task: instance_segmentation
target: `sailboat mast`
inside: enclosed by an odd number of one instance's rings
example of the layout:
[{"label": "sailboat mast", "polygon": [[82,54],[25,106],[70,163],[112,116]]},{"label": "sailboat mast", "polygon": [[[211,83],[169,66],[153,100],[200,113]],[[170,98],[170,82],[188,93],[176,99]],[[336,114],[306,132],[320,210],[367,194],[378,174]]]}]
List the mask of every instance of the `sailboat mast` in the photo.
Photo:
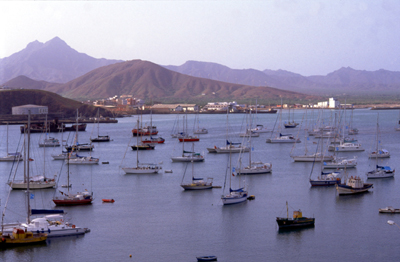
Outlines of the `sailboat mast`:
[{"label": "sailboat mast", "polygon": [[[139,148],[139,134],[137,134],[137,143],[136,148],[137,146],[136,150],[137,156],[136,160],[138,161],[136,161],[137,163],[136,167],[138,168],[139,166],[138,154]],[[137,129],[139,130],[139,117],[137,120]],[[142,131],[142,130],[140,131],[141,133]]]},{"label": "sailboat mast", "polygon": [[7,139],[6,143],[7,157],[9,152],[8,149],[8,140],[9,132],[8,134],[9,130],[9,124],[7,121]]},{"label": "sailboat mast", "polygon": [[45,169],[45,161],[46,157],[45,159],[46,145],[47,133],[48,129],[47,122],[47,115],[46,113],[45,120],[45,128],[46,134],[43,142],[44,152],[43,159],[44,157],[43,170],[43,175],[45,178],[45,172],[46,174]]},{"label": "sailboat mast", "polygon": [[30,118],[31,112],[32,111],[28,110],[28,140],[27,153],[27,157],[25,160],[27,164],[27,171],[26,169],[27,177],[27,216],[27,224],[31,223],[30,222],[30,193],[29,172],[29,165],[30,159],[29,161],[30,151]]},{"label": "sailboat mast", "polygon": [[249,112],[250,120],[250,133],[249,144],[250,148],[249,155],[249,166],[251,169],[252,164],[251,160],[252,142],[251,144],[252,140],[252,122],[251,111],[251,107],[250,109],[250,114]]}]

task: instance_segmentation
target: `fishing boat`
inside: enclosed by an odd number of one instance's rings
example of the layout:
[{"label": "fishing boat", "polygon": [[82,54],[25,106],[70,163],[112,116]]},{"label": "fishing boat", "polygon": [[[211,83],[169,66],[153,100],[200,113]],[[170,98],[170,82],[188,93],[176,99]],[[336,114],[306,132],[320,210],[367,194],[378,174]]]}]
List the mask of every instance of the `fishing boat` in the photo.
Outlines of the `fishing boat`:
[{"label": "fishing boat", "polygon": [[277,216],[276,221],[279,227],[279,229],[291,229],[309,227],[314,227],[315,223],[315,218],[313,218],[303,217],[302,214],[301,210],[299,210],[293,211],[293,218],[289,218],[289,214],[288,203],[286,202],[287,213],[287,217],[286,218],[282,217],[278,217]]},{"label": "fishing boat", "polygon": [[352,177],[348,178],[345,184],[338,184],[337,183],[336,188],[340,196],[341,195],[356,194],[368,192],[373,186],[373,184],[364,183],[362,179],[358,176],[350,176]]},{"label": "fishing boat", "polygon": [[6,156],[2,157],[0,157],[0,162],[7,162],[22,161],[23,159],[23,157],[21,153],[20,152],[10,153],[9,154],[8,139],[9,130],[8,127],[8,122],[7,125],[7,129],[6,127],[7,132],[6,145]]},{"label": "fishing boat", "polygon": [[138,127],[132,130],[132,133],[134,137],[137,136],[156,136],[158,133],[157,127],[152,125],[152,111],[150,114],[150,125],[143,127]]},{"label": "fishing boat", "polygon": [[107,135],[100,136],[99,133],[99,129],[100,115],[99,110],[98,108],[97,117],[97,137],[94,138],[90,138],[91,142],[108,142],[110,141],[110,137]]},{"label": "fishing boat", "polygon": [[184,178],[186,173],[187,167],[188,166],[186,166],[184,174],[182,178],[181,185],[181,187],[185,190],[199,190],[212,189],[213,187],[213,178],[210,177],[209,176],[205,182],[203,178],[198,178],[194,177],[194,163],[192,160],[191,165],[192,169],[191,167],[192,172],[191,181],[190,183],[184,183]]},{"label": "fishing boat", "polygon": [[379,213],[400,213],[400,209],[396,208],[391,207],[393,206],[389,206],[385,208],[379,208]]},{"label": "fishing boat", "polygon": [[[156,164],[150,163],[149,164],[145,163],[139,163],[139,154],[137,149],[136,152],[136,166],[132,167],[122,167],[122,169],[125,173],[126,174],[157,174],[162,168],[161,166]],[[137,126],[139,129],[139,118],[137,121]],[[146,144],[144,145],[152,146],[154,145]],[[139,142],[138,137],[137,135],[137,143]]]}]

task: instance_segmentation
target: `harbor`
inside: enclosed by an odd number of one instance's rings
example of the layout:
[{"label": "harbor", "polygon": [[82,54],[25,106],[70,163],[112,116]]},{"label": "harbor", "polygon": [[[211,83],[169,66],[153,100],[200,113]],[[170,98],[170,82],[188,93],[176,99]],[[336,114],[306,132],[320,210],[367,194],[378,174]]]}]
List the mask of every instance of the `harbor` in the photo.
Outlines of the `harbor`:
[{"label": "harbor", "polygon": [[[289,144],[265,143],[272,136],[271,131],[252,138],[252,160],[272,163],[272,173],[243,176],[228,170],[229,154],[207,153],[207,148],[220,147],[226,144],[226,114],[200,114],[200,126],[208,129],[208,134],[199,134],[200,140],[195,145],[195,151],[204,155],[205,161],[193,164],[193,171],[197,177],[213,177],[213,189],[193,191],[183,190],[180,185],[186,171],[188,176],[192,163],[173,163],[170,157],[182,154],[182,143],[171,136],[177,114],[156,114],[118,118],[118,123],[99,123],[99,133],[110,137],[112,141],[105,143],[95,143],[92,153],[81,153],[101,159],[98,165],[71,165],[69,169],[72,186],[70,190],[75,193],[86,189],[93,192],[94,198],[91,205],[63,207],[67,214],[67,220],[80,227],[91,229],[88,233],[79,236],[54,238],[47,240],[45,244],[7,249],[0,252],[0,261],[38,261],[45,260],[70,261],[71,256],[87,261],[196,261],[196,257],[214,255],[221,261],[287,261],[295,258],[300,261],[365,260],[370,261],[393,260],[400,255],[397,245],[400,240],[400,229],[387,224],[388,219],[400,223],[400,215],[379,213],[379,209],[386,207],[400,208],[400,182],[397,178],[367,180],[373,184],[373,189],[364,194],[340,196],[334,187],[311,187],[309,179],[317,175],[321,165],[317,162],[311,175],[313,162],[294,162],[289,153],[304,150],[306,123],[317,121],[317,111],[313,113],[305,110],[295,110],[293,119],[300,124],[289,132],[295,137],[301,139],[301,143]],[[399,170],[397,161],[400,157],[400,131],[397,131],[399,110],[376,111],[367,109],[355,109],[353,125],[359,129],[358,141],[365,148],[365,152],[343,152],[344,156],[357,158],[357,168],[345,170],[349,176],[360,176],[366,181],[365,175],[376,163],[368,158],[368,152],[375,149],[377,113],[379,113],[381,142],[391,154],[390,158],[378,161]],[[43,139],[44,134],[36,133],[31,135],[33,173],[43,173],[43,158],[46,158],[46,169],[49,174],[57,174],[58,188],[33,191],[32,208],[54,208],[53,198],[67,182],[67,165],[62,161],[52,160],[51,155],[61,152],[62,148],[38,148],[38,142]],[[157,144],[154,150],[134,151],[130,148],[138,138],[132,136],[132,129],[136,128],[138,118],[142,120],[143,126],[154,125],[165,140],[164,144]],[[250,195],[256,196],[254,200],[227,206],[221,203],[227,173],[234,183],[245,182]],[[275,218],[287,216],[286,200],[290,209],[301,210],[305,216],[315,218],[315,227],[280,231]],[[6,222],[25,222],[25,205],[26,193],[22,190],[12,190],[6,210]],[[229,114],[229,132],[233,141],[238,142],[248,141],[248,137],[239,137],[246,125],[245,114]],[[162,170],[156,174],[125,174],[121,168],[135,166],[137,153],[142,163],[153,162],[162,165]],[[4,208],[9,191],[8,180],[15,175],[9,172],[14,167],[12,162],[0,163],[1,207]],[[23,139],[18,125],[9,125],[8,147],[10,152],[14,152]],[[279,114],[258,114],[253,120],[272,131]],[[98,123],[88,122],[85,132],[79,132],[79,143],[88,143],[91,137],[97,136]],[[0,127],[0,156],[6,153],[6,124]],[[66,140],[69,145],[74,139],[74,132],[50,134],[61,141]],[[318,139],[310,136],[307,145],[309,152],[316,152]],[[334,115],[333,110],[324,110],[324,124],[328,125]],[[232,154],[232,166],[239,167],[240,154]],[[195,115],[188,115],[188,129],[193,131]],[[287,119],[289,110],[283,110],[282,118]],[[185,150],[190,150],[192,143],[185,143]],[[243,157],[242,162],[248,161],[247,152]]]}]

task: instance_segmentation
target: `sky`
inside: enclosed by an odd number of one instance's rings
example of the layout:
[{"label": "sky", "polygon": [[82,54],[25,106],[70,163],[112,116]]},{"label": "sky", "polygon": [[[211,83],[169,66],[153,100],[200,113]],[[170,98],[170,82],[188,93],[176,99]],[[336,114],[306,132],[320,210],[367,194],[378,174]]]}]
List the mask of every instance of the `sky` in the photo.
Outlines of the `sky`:
[{"label": "sky", "polygon": [[162,65],[181,65],[190,60],[218,63],[234,69],[285,70],[306,76],[315,75],[325,75],[343,67],[371,71],[382,69],[393,71],[400,71],[400,0],[351,0],[319,1],[313,0],[215,1],[165,1],[0,1],[0,58],[7,57],[25,48],[27,44],[36,40],[43,43],[57,36],[66,42],[71,48],[96,58],[119,59],[123,60],[142,59]]}]

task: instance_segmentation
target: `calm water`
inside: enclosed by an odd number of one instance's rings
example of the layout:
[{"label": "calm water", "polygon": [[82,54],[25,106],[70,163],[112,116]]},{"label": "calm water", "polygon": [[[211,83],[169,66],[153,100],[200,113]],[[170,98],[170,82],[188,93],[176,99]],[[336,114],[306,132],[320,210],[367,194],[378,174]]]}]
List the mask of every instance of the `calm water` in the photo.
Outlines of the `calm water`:
[{"label": "calm water", "polygon": [[[223,206],[220,200],[222,188],[196,192],[184,191],[180,186],[186,164],[170,162],[170,156],[181,154],[182,144],[169,137],[177,115],[153,115],[153,121],[166,141],[164,145],[157,145],[154,151],[139,152],[140,162],[163,162],[163,170],[173,169],[173,173],[161,173],[154,175],[125,175],[120,166],[136,165],[136,152],[127,147],[128,143],[133,144],[137,138],[132,138],[131,130],[136,124],[136,117],[119,119],[119,124],[100,124],[100,134],[110,134],[113,141],[109,143],[96,143],[93,156],[110,163],[96,166],[70,166],[72,191],[92,189],[96,197],[92,206],[64,207],[71,222],[81,227],[89,227],[91,232],[83,236],[51,239],[43,246],[14,248],[0,252],[1,261],[196,261],[195,257],[201,255],[217,255],[219,261],[290,261],[399,261],[400,228],[386,224],[388,219],[400,223],[400,215],[379,214],[377,209],[389,206],[400,208],[400,179],[373,180],[374,188],[370,193],[351,196],[339,196],[334,188],[311,188],[308,181],[313,163],[294,163],[290,155],[292,144],[268,144],[264,141],[271,136],[267,132],[251,140],[254,148],[252,155],[253,161],[273,162],[273,173],[269,174],[232,178],[233,185],[238,185],[240,180],[246,179],[250,195],[255,195],[256,200],[232,206]],[[363,175],[376,164],[370,163],[366,153],[374,148],[377,114],[379,113],[382,145],[391,152],[391,158],[380,162],[398,170],[400,154],[400,132],[396,130],[399,112],[395,110],[380,111],[354,110],[354,126],[361,130],[358,139],[367,151],[348,153],[344,155],[358,157],[358,168],[349,171],[349,175]],[[199,176],[214,178],[214,185],[224,186],[228,155],[207,153],[207,147],[224,145],[226,134],[226,115],[200,115],[200,126],[208,128],[209,134],[201,136],[201,142],[195,143],[195,151],[205,153],[205,163],[195,163],[195,173]],[[279,216],[286,216],[286,200],[292,209],[301,209],[304,216],[314,216],[316,220],[315,228],[279,233],[275,218]],[[8,222],[25,220],[25,192],[12,190],[5,219]],[[66,166],[62,167],[62,161],[54,161],[49,154],[61,152],[60,148],[51,149],[47,148],[45,154],[47,176],[61,172],[60,184],[66,184]],[[32,134],[33,174],[43,172],[43,149],[37,146],[41,134]],[[9,190],[7,183],[12,163],[0,163],[0,185],[1,209],[3,209]],[[51,200],[56,190],[35,191],[35,198],[32,202],[32,208],[50,208],[54,206]],[[237,141],[243,140],[238,135],[245,124],[244,114],[229,115],[231,135]],[[9,147],[12,152],[20,140],[19,126],[9,126]],[[274,125],[277,114],[259,114],[257,122],[270,128]],[[92,124],[87,126],[87,132],[79,132],[79,142],[86,143],[91,135],[97,136],[97,126]],[[0,155],[6,154],[6,126],[0,126]],[[300,131],[298,135],[302,142],[294,147],[293,153],[304,153],[304,132]],[[302,122],[304,111],[298,110],[294,112],[295,121]],[[306,144],[310,152],[315,151],[314,137]],[[115,203],[102,203],[101,198],[115,198]],[[189,128],[193,126],[194,115],[188,115]],[[324,113],[326,125],[331,114],[327,109]],[[235,154],[231,162],[237,166],[239,154]],[[313,175],[318,176],[319,166],[315,166]],[[145,115],[142,121],[149,124],[149,116]],[[317,116],[316,110],[313,117],[308,111],[308,120]],[[62,134],[50,134],[60,139]],[[283,113],[284,122],[287,118],[287,111]],[[190,150],[192,144],[186,144],[185,148]],[[290,132],[297,135],[298,128]],[[247,164],[247,154],[242,161]],[[70,133],[69,142],[74,134]],[[64,133],[65,140],[69,133]]]}]

